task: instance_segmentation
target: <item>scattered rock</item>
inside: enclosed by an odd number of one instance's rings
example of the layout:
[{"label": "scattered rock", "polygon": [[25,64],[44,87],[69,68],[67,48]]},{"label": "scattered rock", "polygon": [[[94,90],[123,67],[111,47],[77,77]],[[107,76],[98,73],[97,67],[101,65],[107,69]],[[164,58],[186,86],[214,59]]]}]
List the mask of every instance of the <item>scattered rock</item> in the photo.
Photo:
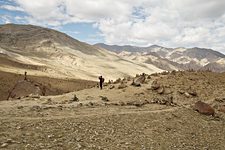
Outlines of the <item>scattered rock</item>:
[{"label": "scattered rock", "polygon": [[35,105],[36,106],[32,106],[30,110],[33,111],[35,111],[39,112],[43,109],[39,106]]},{"label": "scattered rock", "polygon": [[80,103],[76,106],[81,107],[83,106],[83,103]]},{"label": "scattered rock", "polygon": [[40,95],[36,94],[30,94],[29,97],[31,98],[35,98],[39,99],[40,97]]},{"label": "scattered rock", "polygon": [[121,82],[121,78],[119,78],[113,83],[116,84]]},{"label": "scattered rock", "polygon": [[119,89],[123,89],[127,87],[127,85],[123,83],[119,85],[118,88]]},{"label": "scattered rock", "polygon": [[150,102],[153,103],[154,103],[162,105],[172,106],[176,106],[176,103],[173,102],[173,97],[171,96],[167,96],[169,97],[157,98],[152,98],[154,99]]},{"label": "scattered rock", "polygon": [[127,105],[123,102],[121,101],[117,104],[120,106],[124,106]]},{"label": "scattered rock", "polygon": [[136,93],[133,95],[140,97],[138,96],[145,95],[145,93],[143,92],[139,92],[141,93]]},{"label": "scattered rock", "polygon": [[140,86],[142,84],[144,84],[146,79],[145,74],[143,74],[139,76],[134,79],[133,78],[133,82],[132,85],[137,86],[137,85]]},{"label": "scattered rock", "polygon": [[95,98],[91,96],[87,96],[86,99],[87,100],[93,100]]},{"label": "scattered rock", "polygon": [[164,91],[164,87],[160,87],[157,91],[158,94],[163,94],[165,90]]},{"label": "scattered rock", "polygon": [[218,111],[225,113],[225,105],[221,106],[219,106]]},{"label": "scattered rock", "polygon": [[48,98],[46,102],[42,103],[44,104],[53,105],[54,104],[51,98]]},{"label": "scattered rock", "polygon": [[72,102],[78,102],[80,100],[78,98],[74,93],[74,97],[69,101]]},{"label": "scattered rock", "polygon": [[202,114],[206,115],[210,115],[214,116],[215,115],[215,111],[210,105],[205,103],[201,101],[197,101],[199,102],[196,102],[193,109],[197,111]]},{"label": "scattered rock", "polygon": [[178,93],[183,94],[186,92],[182,90],[178,90]]},{"label": "scattered rock", "polygon": [[101,97],[101,100],[104,101],[108,102],[110,100],[105,96],[98,96]]},{"label": "scattered rock", "polygon": [[197,92],[193,91],[189,91],[189,93],[188,91],[189,95],[196,97],[197,96]]},{"label": "scattered rock", "polygon": [[129,75],[126,79],[127,81],[131,81],[132,79]]},{"label": "scattered rock", "polygon": [[151,89],[153,90],[157,90],[161,87],[160,86],[157,82],[157,80],[153,81],[153,82],[151,86]]},{"label": "scattered rock", "polygon": [[86,105],[90,106],[94,106],[94,103],[92,102],[90,102]]},{"label": "scattered rock", "polygon": [[12,139],[8,139],[7,138],[6,143],[10,144],[14,142]]},{"label": "scattered rock", "polygon": [[187,92],[184,93],[185,97],[190,98],[192,96]]},{"label": "scattered rock", "polygon": [[149,75],[148,74],[147,79],[151,79],[151,76]]},{"label": "scattered rock", "polygon": [[161,72],[161,75],[168,75],[170,73],[168,71],[165,71]]},{"label": "scattered rock", "polygon": [[142,85],[140,83],[134,82],[134,79],[131,85],[135,86],[136,87],[140,87]]},{"label": "scattered rock", "polygon": [[113,85],[111,85],[110,84],[109,89],[114,89],[116,87]]},{"label": "scattered rock", "polygon": [[175,75],[176,74],[176,70],[174,70],[170,72],[172,73],[170,74]]},{"label": "scattered rock", "polygon": [[108,83],[108,84],[112,84],[113,82],[113,80],[109,80]]},{"label": "scattered rock", "polygon": [[218,103],[222,103],[225,102],[225,98],[215,98],[215,101],[220,102]]},{"label": "scattered rock", "polygon": [[10,144],[6,143],[2,143],[4,144],[1,144],[1,148],[5,148]]},{"label": "scattered rock", "polygon": [[17,109],[23,109],[25,107],[23,106],[18,106]]}]

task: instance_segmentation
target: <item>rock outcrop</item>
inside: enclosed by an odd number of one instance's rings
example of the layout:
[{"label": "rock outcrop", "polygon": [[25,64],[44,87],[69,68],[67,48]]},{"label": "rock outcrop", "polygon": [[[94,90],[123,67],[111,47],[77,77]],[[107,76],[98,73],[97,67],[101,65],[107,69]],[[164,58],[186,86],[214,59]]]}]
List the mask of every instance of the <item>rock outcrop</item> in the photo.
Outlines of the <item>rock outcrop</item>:
[{"label": "rock outcrop", "polygon": [[214,116],[215,115],[215,111],[210,105],[205,103],[201,101],[197,101],[199,102],[196,102],[194,106],[194,110],[195,110],[202,114],[206,115],[210,115]]}]

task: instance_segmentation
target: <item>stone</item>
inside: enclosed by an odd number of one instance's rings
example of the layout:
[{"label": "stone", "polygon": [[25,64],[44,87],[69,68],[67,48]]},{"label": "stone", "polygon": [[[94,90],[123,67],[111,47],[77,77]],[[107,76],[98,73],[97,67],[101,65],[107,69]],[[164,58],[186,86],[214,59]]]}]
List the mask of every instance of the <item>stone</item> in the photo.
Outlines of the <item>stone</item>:
[{"label": "stone", "polygon": [[79,101],[78,97],[74,94],[74,96],[70,101],[74,102],[78,102]]},{"label": "stone", "polygon": [[151,76],[149,75],[148,74],[147,79],[151,79]]},{"label": "stone", "polygon": [[178,93],[183,94],[186,92],[182,90],[178,90]]},{"label": "stone", "polygon": [[37,111],[38,112],[42,110],[42,108],[40,106],[36,105],[34,106],[32,106],[31,109],[33,111]]},{"label": "stone", "polygon": [[100,96],[102,101],[104,101],[108,102],[110,100],[105,96]]},{"label": "stone", "polygon": [[190,98],[191,95],[187,92],[184,93],[185,97]]},{"label": "stone", "polygon": [[40,97],[40,95],[36,94],[30,94],[29,97],[34,98],[35,98],[39,99]]},{"label": "stone", "polygon": [[163,94],[165,90],[164,91],[164,87],[160,87],[157,91],[158,94]]},{"label": "stone", "polygon": [[225,113],[225,106],[223,105],[224,106],[219,106],[218,111]]},{"label": "stone", "polygon": [[2,143],[4,144],[1,144],[1,148],[5,148],[10,144],[6,143]]},{"label": "stone", "polygon": [[25,107],[23,106],[17,106],[17,109],[23,109]]},{"label": "stone", "polygon": [[140,87],[142,85],[140,83],[134,82],[134,79],[131,85],[136,87]]},{"label": "stone", "polygon": [[197,92],[193,91],[189,91],[188,93],[192,96],[196,97],[197,96]]},{"label": "stone", "polygon": [[160,86],[157,82],[156,79],[155,82],[154,80],[151,86],[151,89],[153,90],[157,90],[161,87]]},{"label": "stone", "polygon": [[137,84],[144,84],[146,79],[145,74],[142,75],[138,76],[140,77],[136,77],[133,81],[134,82]]},{"label": "stone", "polygon": [[121,78],[119,78],[113,83],[116,84],[121,82]]},{"label": "stone", "polygon": [[114,89],[116,87],[113,85],[111,85],[110,84],[109,89]]},{"label": "stone", "polygon": [[197,111],[201,114],[207,115],[211,115],[214,116],[215,114],[215,110],[208,104],[201,101],[197,101],[199,102],[196,102],[193,109]]},{"label": "stone", "polygon": [[123,89],[127,87],[127,85],[125,84],[120,84],[118,87],[118,89]]},{"label": "stone", "polygon": [[9,91],[8,99],[12,98],[13,99],[19,99],[23,97],[25,97],[38,98],[39,100],[40,96],[44,96],[46,91],[46,87],[39,83],[33,82],[35,81],[25,80],[21,80],[23,81],[18,81],[12,89],[12,90]]}]

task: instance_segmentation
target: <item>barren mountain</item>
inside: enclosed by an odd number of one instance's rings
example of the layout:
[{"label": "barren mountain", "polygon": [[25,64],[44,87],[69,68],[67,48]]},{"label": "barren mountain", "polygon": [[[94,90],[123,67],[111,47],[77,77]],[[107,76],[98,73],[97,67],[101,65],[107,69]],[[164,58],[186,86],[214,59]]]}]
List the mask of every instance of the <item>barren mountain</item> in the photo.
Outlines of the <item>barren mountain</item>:
[{"label": "barren mountain", "polygon": [[[205,70],[206,68],[212,70],[212,71],[221,72],[225,71],[225,65],[218,62],[220,60],[224,58],[225,58],[225,55],[219,52],[210,49],[198,48],[197,47],[193,48],[167,48],[155,45],[147,47],[136,47],[125,45],[127,46],[108,45],[100,43],[95,45],[97,47],[102,47],[109,50],[117,53],[121,56],[125,56],[125,58],[129,57],[132,61],[132,59],[141,60],[140,62],[149,63],[153,64],[162,69],[170,70],[175,68],[178,69],[182,69],[186,70],[189,69],[193,69],[197,70],[200,69]],[[138,57],[142,57],[141,59]]]},{"label": "barren mountain", "polygon": [[29,25],[22,25],[8,24],[0,26],[0,55],[4,62],[0,66],[0,70],[11,72],[22,73],[26,70],[28,70],[28,74],[61,77],[78,78],[96,80],[99,75],[105,76],[107,80],[125,76],[136,75],[134,74],[144,72],[148,73],[159,72],[163,70],[151,64],[145,64],[124,59],[115,54],[104,49],[95,47],[85,43],[78,41],[63,33],[50,29]]}]

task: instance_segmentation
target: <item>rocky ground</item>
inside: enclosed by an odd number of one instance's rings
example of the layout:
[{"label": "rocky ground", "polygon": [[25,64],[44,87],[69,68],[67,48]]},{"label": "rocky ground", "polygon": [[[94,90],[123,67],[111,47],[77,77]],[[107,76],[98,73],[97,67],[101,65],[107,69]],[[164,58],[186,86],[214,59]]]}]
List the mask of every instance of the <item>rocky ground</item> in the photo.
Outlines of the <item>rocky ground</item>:
[{"label": "rocky ground", "polygon": [[[26,97],[18,100],[0,101],[0,147],[3,149],[99,149],[132,149],[136,150],[163,149],[200,149],[216,149],[221,150],[225,149],[225,74],[208,72],[172,72],[168,73],[155,74],[149,75],[138,75],[134,78],[119,79],[116,81],[105,84],[103,90],[98,89],[98,87],[91,88],[56,96],[38,96]],[[205,115],[193,110],[194,104],[199,100],[209,105],[215,112],[214,116]]]}]

